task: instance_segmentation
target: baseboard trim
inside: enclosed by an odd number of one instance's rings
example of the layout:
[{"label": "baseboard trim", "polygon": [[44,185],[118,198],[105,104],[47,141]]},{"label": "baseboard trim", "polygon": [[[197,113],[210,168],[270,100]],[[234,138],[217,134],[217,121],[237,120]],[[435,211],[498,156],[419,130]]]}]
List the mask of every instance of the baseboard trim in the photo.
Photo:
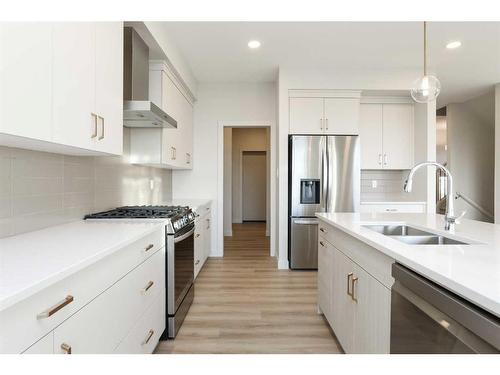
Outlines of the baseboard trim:
[{"label": "baseboard trim", "polygon": [[232,231],[233,230],[224,232],[224,236],[233,236],[233,232]]},{"label": "baseboard trim", "polygon": [[278,269],[289,269],[289,264],[288,260],[279,260],[278,263]]}]

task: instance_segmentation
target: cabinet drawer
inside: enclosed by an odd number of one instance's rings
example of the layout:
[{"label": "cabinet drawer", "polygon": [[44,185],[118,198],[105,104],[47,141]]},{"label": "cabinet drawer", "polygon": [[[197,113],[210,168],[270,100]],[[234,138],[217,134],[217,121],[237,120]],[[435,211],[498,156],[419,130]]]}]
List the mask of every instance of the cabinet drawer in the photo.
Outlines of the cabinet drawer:
[{"label": "cabinet drawer", "polygon": [[51,332],[45,336],[38,341],[27,349],[27,350],[22,353],[25,354],[53,354],[53,332]]},{"label": "cabinet drawer", "polygon": [[128,274],[86,306],[54,330],[54,353],[63,353],[62,345],[70,346],[73,354],[88,353],[110,353],[114,350],[144,312],[157,296],[165,294],[165,255],[163,248],[146,261]]},{"label": "cabinet drawer", "polygon": [[[56,327],[117,281],[136,266],[151,256],[164,245],[164,229],[160,229],[127,246],[115,253],[24,300],[5,310],[0,313],[0,353],[20,353]],[[43,318],[37,318],[38,314],[49,311],[53,309],[53,315]],[[74,297],[71,302],[63,303],[68,296]]]},{"label": "cabinet drawer", "polygon": [[145,354],[152,353],[156,346],[162,333],[165,329],[166,318],[165,313],[165,294],[159,294],[153,303],[132,329],[125,339],[120,344],[116,349],[114,353],[125,354]]},{"label": "cabinet drawer", "polygon": [[426,209],[426,204],[424,203],[418,204],[420,203],[410,204],[383,204],[385,203],[377,204],[365,204],[361,203],[360,206],[360,212],[391,212],[414,213],[424,213]]}]

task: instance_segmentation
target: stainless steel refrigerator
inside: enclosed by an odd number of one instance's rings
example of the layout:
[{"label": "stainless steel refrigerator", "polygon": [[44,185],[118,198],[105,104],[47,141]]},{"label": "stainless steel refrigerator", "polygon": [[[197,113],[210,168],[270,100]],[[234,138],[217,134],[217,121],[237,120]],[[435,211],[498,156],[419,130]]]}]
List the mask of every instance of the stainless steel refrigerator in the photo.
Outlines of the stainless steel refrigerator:
[{"label": "stainless steel refrigerator", "polygon": [[354,212],[359,210],[360,192],[360,153],[358,136],[326,136],[290,135],[289,140],[289,230],[288,241],[290,268],[295,269],[317,269],[318,261],[318,221],[315,217],[315,212]]}]

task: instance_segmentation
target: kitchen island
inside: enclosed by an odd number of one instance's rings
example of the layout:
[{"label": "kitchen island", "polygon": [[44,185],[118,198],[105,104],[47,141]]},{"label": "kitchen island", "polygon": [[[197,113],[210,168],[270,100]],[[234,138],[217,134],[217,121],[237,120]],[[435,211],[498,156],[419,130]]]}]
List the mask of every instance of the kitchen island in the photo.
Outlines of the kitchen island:
[{"label": "kitchen island", "polygon": [[[367,353],[386,353],[390,351],[391,291],[393,284],[392,269],[393,263],[398,263],[469,302],[495,317],[500,317],[500,227],[493,224],[464,219],[453,232],[445,231],[443,216],[434,214],[386,213],[319,213],[315,215],[320,219],[319,232],[319,268],[318,272],[319,308],[325,315],[346,352]],[[407,226],[449,238],[449,242],[458,241],[465,244],[409,244],[374,230],[375,225]]]}]

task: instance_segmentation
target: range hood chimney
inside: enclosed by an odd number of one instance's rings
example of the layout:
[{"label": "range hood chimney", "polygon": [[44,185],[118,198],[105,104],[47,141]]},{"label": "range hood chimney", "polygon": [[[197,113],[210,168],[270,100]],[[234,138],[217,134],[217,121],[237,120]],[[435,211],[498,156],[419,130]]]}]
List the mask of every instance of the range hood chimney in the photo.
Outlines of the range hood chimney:
[{"label": "range hood chimney", "polygon": [[149,100],[149,48],[136,31],[131,27],[124,27],[124,88],[123,118],[125,127],[162,128],[177,128],[177,121],[170,116],[157,105]]}]

